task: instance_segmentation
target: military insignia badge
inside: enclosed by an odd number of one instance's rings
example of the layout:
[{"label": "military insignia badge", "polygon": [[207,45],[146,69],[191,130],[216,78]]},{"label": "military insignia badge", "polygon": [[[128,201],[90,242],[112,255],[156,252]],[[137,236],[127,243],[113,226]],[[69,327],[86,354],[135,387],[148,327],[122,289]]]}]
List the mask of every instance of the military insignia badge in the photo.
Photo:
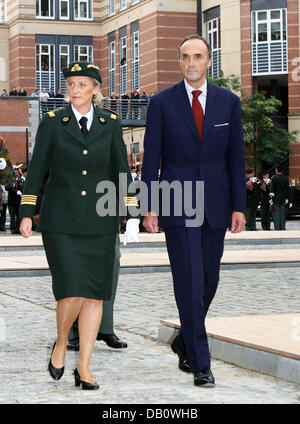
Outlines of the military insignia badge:
[{"label": "military insignia badge", "polygon": [[117,119],[117,115],[113,114],[112,115],[111,113],[110,118],[116,120]]},{"label": "military insignia badge", "polygon": [[98,118],[100,123],[103,124],[107,123],[106,122],[105,118],[101,117]]},{"label": "military insignia badge", "polygon": [[71,72],[79,71],[82,71],[82,69],[80,65],[78,64],[76,64],[72,67]]},{"label": "military insignia badge", "polygon": [[52,118],[56,116],[56,115],[54,111],[50,111],[48,112],[47,113],[50,118]]},{"label": "military insignia badge", "polygon": [[70,121],[70,117],[68,116],[66,116],[62,118],[62,122],[66,124],[67,123]]}]

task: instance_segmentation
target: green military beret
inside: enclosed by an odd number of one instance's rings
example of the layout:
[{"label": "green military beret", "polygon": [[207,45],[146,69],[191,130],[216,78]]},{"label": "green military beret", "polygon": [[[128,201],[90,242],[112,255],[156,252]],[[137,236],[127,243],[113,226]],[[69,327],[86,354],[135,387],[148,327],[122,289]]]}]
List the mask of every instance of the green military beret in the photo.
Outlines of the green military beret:
[{"label": "green military beret", "polygon": [[66,68],[62,70],[63,73],[65,78],[67,78],[73,76],[88,76],[92,78],[95,78],[101,84],[102,84],[102,80],[100,75],[99,68],[98,66],[92,63],[86,62],[74,62],[69,64]]}]

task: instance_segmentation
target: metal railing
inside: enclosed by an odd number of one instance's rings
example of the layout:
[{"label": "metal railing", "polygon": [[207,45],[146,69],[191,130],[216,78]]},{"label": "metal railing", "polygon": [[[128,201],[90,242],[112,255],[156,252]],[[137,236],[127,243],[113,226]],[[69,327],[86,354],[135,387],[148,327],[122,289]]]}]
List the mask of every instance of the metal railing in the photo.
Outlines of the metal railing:
[{"label": "metal railing", "polygon": [[[149,98],[135,99],[123,99],[105,98],[100,106],[107,108],[114,112],[118,114],[124,127],[134,127],[145,126],[149,102]],[[50,111],[66,105],[63,98],[49,98],[48,100],[44,101],[40,99],[39,101],[40,109],[40,118],[46,113]]]}]

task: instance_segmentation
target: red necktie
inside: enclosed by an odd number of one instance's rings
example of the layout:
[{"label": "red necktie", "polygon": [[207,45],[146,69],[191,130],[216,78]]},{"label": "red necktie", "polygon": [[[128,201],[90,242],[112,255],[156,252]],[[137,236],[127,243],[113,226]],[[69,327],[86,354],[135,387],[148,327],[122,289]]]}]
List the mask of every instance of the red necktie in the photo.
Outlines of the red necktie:
[{"label": "red necktie", "polygon": [[203,92],[200,90],[195,90],[193,91],[192,92],[193,98],[192,105],[192,109],[195,119],[199,134],[200,138],[200,140],[202,139],[204,120],[204,115],[202,107],[198,99],[199,95]]}]

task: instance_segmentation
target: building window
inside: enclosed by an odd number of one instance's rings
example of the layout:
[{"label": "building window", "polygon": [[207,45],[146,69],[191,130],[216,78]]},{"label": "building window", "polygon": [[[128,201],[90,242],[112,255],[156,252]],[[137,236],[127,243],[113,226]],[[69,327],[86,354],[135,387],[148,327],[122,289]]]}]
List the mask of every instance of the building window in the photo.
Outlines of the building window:
[{"label": "building window", "polygon": [[127,8],[127,0],[120,0],[120,10],[123,10]]},{"label": "building window", "polygon": [[63,69],[67,68],[67,67],[70,62],[70,49],[69,45],[60,45],[59,48],[59,54],[60,74],[60,88],[63,94],[66,92],[66,81],[62,72]]},{"label": "building window", "polygon": [[252,65],[253,75],[263,75],[280,73],[287,74],[287,20],[286,9],[254,11],[252,13]]},{"label": "building window", "polygon": [[115,0],[109,0],[108,3],[108,16],[114,15],[115,13]]},{"label": "building window", "polygon": [[69,0],[59,0],[59,18],[63,20],[68,20],[69,18]]},{"label": "building window", "polygon": [[6,0],[0,0],[0,23],[6,23],[7,19],[7,9]]},{"label": "building window", "polygon": [[55,48],[53,44],[37,44],[36,47],[36,87],[41,90],[44,88],[48,91],[52,88],[55,90],[55,72],[54,65],[55,61],[54,60]]},{"label": "building window", "polygon": [[125,36],[120,39],[120,59],[121,57],[120,64],[120,91],[121,95],[128,91],[127,80],[127,41],[126,36]]},{"label": "building window", "polygon": [[93,62],[93,47],[91,46],[75,45],[74,48],[74,61],[79,62],[79,61],[86,62]]},{"label": "building window", "polygon": [[138,91],[140,88],[140,62],[139,41],[139,32],[137,31],[132,34],[132,89],[136,88]]},{"label": "building window", "polygon": [[115,41],[113,41],[109,43],[109,94],[112,95],[112,93],[116,93],[116,58]]},{"label": "building window", "polygon": [[92,7],[91,0],[74,0],[74,6],[75,4],[74,10],[74,14],[75,20],[88,20],[92,19]]},{"label": "building window", "polygon": [[208,76],[212,77],[217,78],[219,77],[219,73],[221,69],[221,28],[220,17],[219,17],[206,22],[206,38],[211,48],[211,53],[212,63],[208,71]]},{"label": "building window", "polygon": [[138,3],[140,1],[138,0],[131,0],[131,4],[133,5]]},{"label": "building window", "polygon": [[54,0],[36,0],[36,17],[41,18],[54,18]]}]

